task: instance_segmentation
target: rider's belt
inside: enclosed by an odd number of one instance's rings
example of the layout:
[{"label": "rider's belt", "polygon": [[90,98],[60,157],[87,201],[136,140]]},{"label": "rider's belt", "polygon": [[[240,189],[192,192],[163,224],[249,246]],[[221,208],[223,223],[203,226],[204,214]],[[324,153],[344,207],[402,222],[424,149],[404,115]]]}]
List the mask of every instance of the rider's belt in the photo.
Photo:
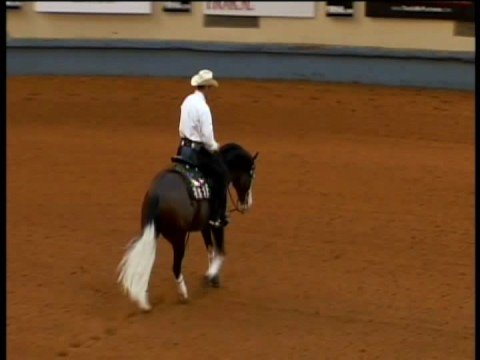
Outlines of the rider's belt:
[{"label": "rider's belt", "polygon": [[180,144],[182,146],[190,147],[191,148],[195,150],[198,150],[203,147],[203,143],[191,140],[186,138],[182,138]]}]

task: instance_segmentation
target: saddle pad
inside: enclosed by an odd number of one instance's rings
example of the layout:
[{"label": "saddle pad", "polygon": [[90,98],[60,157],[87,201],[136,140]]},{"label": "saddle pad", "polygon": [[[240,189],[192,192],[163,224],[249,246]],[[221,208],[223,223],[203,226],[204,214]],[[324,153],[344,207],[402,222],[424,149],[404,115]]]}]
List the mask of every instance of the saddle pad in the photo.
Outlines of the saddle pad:
[{"label": "saddle pad", "polygon": [[203,175],[197,168],[184,164],[175,164],[172,170],[183,175],[183,176],[189,185],[189,191],[192,198],[198,200],[210,199],[210,189],[209,185],[207,181]]}]

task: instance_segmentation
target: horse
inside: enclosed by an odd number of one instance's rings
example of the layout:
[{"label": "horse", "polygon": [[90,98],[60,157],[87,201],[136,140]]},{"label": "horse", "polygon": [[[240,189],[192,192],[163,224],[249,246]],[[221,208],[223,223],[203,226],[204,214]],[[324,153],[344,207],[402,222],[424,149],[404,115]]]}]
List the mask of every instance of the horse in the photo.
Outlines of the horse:
[{"label": "horse", "polygon": [[[188,301],[188,292],[184,276],[182,274],[182,263],[188,238],[191,232],[201,232],[206,248],[208,256],[208,268],[205,274],[206,281],[213,287],[219,287],[219,274],[225,258],[224,239],[224,227],[212,227],[208,222],[210,207],[208,197],[200,200],[193,197],[188,182],[183,174],[171,167],[162,170],[154,177],[144,197],[141,212],[141,235],[134,238],[130,243],[118,267],[119,275],[117,280],[134,303],[135,301],[141,310],[148,311],[152,309],[148,297],[148,288],[151,272],[155,261],[157,241],[161,234],[171,245],[173,250],[173,264],[172,268],[179,296],[182,303]],[[258,152],[253,155],[236,143],[229,143],[220,147],[219,156],[226,166],[229,176],[229,186],[232,185],[237,195],[235,210],[245,213],[250,209],[253,203],[253,196],[252,189],[255,176],[255,162],[258,156]]]}]

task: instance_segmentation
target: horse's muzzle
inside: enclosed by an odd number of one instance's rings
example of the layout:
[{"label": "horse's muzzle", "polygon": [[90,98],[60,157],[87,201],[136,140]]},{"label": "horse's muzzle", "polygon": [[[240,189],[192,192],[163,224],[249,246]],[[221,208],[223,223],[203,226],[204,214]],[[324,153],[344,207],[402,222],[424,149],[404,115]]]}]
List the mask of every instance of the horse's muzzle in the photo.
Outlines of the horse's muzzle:
[{"label": "horse's muzzle", "polygon": [[245,202],[239,202],[238,207],[239,210],[242,214],[248,212],[250,209],[252,205],[252,199],[250,195],[250,193],[247,197]]}]

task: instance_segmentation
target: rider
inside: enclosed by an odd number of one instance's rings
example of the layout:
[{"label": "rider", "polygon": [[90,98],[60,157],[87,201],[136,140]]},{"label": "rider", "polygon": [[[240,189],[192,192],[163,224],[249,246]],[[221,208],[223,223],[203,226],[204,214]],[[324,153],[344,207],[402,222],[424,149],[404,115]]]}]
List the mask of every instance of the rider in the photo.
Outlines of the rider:
[{"label": "rider", "polygon": [[194,151],[198,167],[212,182],[210,221],[211,225],[217,227],[225,227],[228,223],[226,213],[228,182],[228,173],[224,164],[219,155],[219,145],[216,141],[214,135],[211,111],[207,101],[207,95],[212,87],[218,87],[218,83],[213,77],[212,71],[208,70],[201,70],[191,78],[191,85],[196,88],[194,92],[187,96],[182,103],[179,128],[179,133],[181,139],[177,154],[178,156],[185,150]]}]

